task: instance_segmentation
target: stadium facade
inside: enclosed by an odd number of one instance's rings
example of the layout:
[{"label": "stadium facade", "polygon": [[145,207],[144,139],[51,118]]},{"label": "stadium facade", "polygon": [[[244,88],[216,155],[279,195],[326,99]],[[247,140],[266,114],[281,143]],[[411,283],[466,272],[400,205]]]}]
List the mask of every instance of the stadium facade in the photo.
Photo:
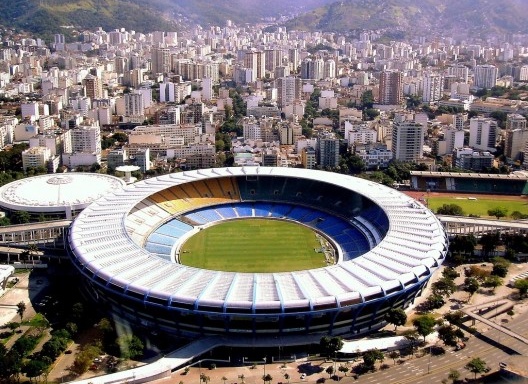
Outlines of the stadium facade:
[{"label": "stadium facade", "polygon": [[[83,278],[86,291],[102,306],[135,325],[184,337],[193,338],[209,335],[264,337],[328,334],[349,336],[368,332],[384,325],[385,312],[394,307],[405,308],[411,305],[446,256],[448,240],[440,222],[426,207],[398,191],[366,180],[328,172],[272,167],[243,167],[210,169],[171,174],[145,180],[108,194],[87,207],[72,224],[69,236],[69,248],[73,260]],[[273,273],[249,273],[214,271],[185,266],[177,262],[179,245],[201,228],[226,220],[237,220],[260,217],[294,221],[311,228],[332,243],[337,254],[335,263],[318,269]]]}]

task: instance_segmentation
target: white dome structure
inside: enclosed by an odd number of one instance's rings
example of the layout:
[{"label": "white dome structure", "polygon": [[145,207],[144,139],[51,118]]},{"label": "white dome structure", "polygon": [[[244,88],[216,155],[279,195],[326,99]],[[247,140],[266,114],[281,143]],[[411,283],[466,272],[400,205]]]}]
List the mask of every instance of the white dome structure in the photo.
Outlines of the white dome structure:
[{"label": "white dome structure", "polygon": [[4,210],[11,212],[18,211],[26,211],[33,215],[43,214],[49,216],[70,219],[74,217],[86,207],[94,201],[124,187],[126,182],[114,176],[94,173],[73,173],[40,175],[15,181],[0,187],[0,207]]}]

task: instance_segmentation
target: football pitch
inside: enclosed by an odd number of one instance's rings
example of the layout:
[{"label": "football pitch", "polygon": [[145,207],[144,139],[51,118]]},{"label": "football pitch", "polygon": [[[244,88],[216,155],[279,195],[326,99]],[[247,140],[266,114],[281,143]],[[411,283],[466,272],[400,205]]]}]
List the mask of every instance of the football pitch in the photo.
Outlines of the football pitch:
[{"label": "football pitch", "polygon": [[518,211],[524,214],[528,214],[528,201],[520,198],[516,199],[508,198],[504,198],[500,196],[483,198],[477,195],[474,197],[469,199],[466,197],[443,197],[437,196],[428,198],[428,204],[430,209],[436,212],[438,208],[445,204],[455,204],[460,206],[463,210],[465,215],[470,215],[470,214],[482,217],[489,217],[488,210],[499,207],[503,207],[508,210],[507,215],[508,217],[513,211]]},{"label": "football pitch", "polygon": [[242,219],[223,222],[204,229],[199,232],[186,241],[180,249],[180,264],[206,269],[224,271],[256,273],[285,272],[325,267],[325,255],[315,251],[321,246],[314,231],[302,225],[287,221],[264,219]]}]

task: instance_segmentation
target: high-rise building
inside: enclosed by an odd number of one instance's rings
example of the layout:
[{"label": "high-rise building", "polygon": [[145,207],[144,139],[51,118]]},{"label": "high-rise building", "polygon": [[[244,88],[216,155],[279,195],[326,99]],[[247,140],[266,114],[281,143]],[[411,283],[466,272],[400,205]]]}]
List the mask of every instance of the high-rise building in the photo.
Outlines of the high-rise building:
[{"label": "high-rise building", "polygon": [[171,65],[170,60],[170,51],[168,48],[152,47],[151,52],[151,71],[154,73],[159,73],[164,74],[170,72]]},{"label": "high-rise building", "polygon": [[310,79],[319,80],[324,78],[324,74],[325,62],[320,58],[313,59],[309,58],[305,58],[301,63],[301,79]]},{"label": "high-rise building", "polygon": [[296,100],[300,100],[302,95],[302,81],[300,78],[288,76],[290,77],[286,77],[280,78],[276,80],[277,94],[277,103],[280,108],[283,108],[287,105],[292,104]]},{"label": "high-rise building", "polygon": [[455,148],[462,148],[464,145],[464,131],[460,130],[455,127],[449,127],[444,130],[444,139],[446,143],[446,148],[445,152],[448,154],[451,154]]},{"label": "high-rise building", "polygon": [[290,65],[290,69],[292,72],[297,73],[298,67],[300,63],[299,54],[299,50],[295,48],[293,48],[288,50],[288,60]]},{"label": "high-rise building", "polygon": [[143,95],[140,93],[129,93],[124,95],[125,105],[125,116],[144,116],[144,104]]},{"label": "high-rise building", "polygon": [[460,81],[466,83],[468,82],[469,74],[469,68],[464,65],[460,64],[453,64],[455,65],[450,65],[448,68],[448,75],[453,76],[454,76],[456,80],[454,81]]},{"label": "high-rise building", "polygon": [[284,54],[283,56],[283,51],[279,49],[266,49],[265,52],[265,70],[269,72],[274,72],[276,67],[281,66]]},{"label": "high-rise building", "polygon": [[380,76],[379,95],[379,103],[385,105],[400,105],[403,100],[403,76],[402,72],[395,70],[391,70],[389,71],[383,71]]},{"label": "high-rise building", "polygon": [[85,95],[91,99],[89,100],[99,99],[103,97],[103,93],[102,82],[100,78],[96,76],[88,74],[84,79],[83,83],[85,90]]},{"label": "high-rise building", "polygon": [[260,140],[261,138],[261,127],[258,121],[252,115],[251,117],[247,117],[243,119],[243,135],[244,139],[249,140]]},{"label": "high-rise building", "polygon": [[493,65],[485,64],[487,65],[476,65],[474,73],[474,79],[473,86],[479,88],[485,88],[489,89],[495,86],[497,81],[498,73],[498,68]]},{"label": "high-rise building", "polygon": [[473,148],[478,149],[485,151],[489,151],[494,152],[495,150],[497,136],[497,132],[498,128],[497,123],[494,119],[488,118],[479,117],[475,117],[470,119],[470,127],[469,146]]},{"label": "high-rise building", "polygon": [[213,82],[211,78],[207,77],[202,79],[202,99],[206,101],[210,101],[213,97]]},{"label": "high-rise building", "polygon": [[465,122],[467,121],[467,114],[459,113],[455,115],[453,115],[453,125],[456,129],[457,130],[463,130]]},{"label": "high-rise building", "polygon": [[392,130],[392,147],[393,159],[403,161],[415,162],[422,158],[422,154],[424,141],[424,128],[422,124],[413,121],[403,120],[401,121],[395,121]]},{"label": "high-rise building", "polygon": [[504,153],[507,158],[516,161],[518,160],[522,162],[524,159],[524,149],[528,141],[527,119],[523,116],[518,114],[509,114],[507,117],[505,135],[505,142]]},{"label": "high-rise building", "polygon": [[317,149],[318,165],[324,168],[327,167],[336,167],[339,162],[339,140],[332,135],[327,135],[318,138]]},{"label": "high-rise building", "polygon": [[90,125],[81,125],[71,130],[71,134],[72,152],[101,152],[101,142],[100,127],[94,123]]},{"label": "high-rise building", "polygon": [[308,169],[312,169],[315,168],[316,164],[316,152],[313,148],[309,147],[306,147],[302,149],[301,154],[301,162],[304,168]]},{"label": "high-rise building", "polygon": [[334,60],[333,59],[329,59],[324,62],[324,66],[323,77],[325,79],[332,79],[336,77],[336,64]]},{"label": "high-rise building", "polygon": [[255,75],[256,79],[261,79],[265,77],[265,53],[262,51],[246,51],[244,57],[244,67],[252,70]]},{"label": "high-rise building", "polygon": [[435,102],[440,100],[442,96],[443,92],[443,79],[441,75],[437,74],[427,74],[423,79],[423,88],[422,101],[425,103]]}]

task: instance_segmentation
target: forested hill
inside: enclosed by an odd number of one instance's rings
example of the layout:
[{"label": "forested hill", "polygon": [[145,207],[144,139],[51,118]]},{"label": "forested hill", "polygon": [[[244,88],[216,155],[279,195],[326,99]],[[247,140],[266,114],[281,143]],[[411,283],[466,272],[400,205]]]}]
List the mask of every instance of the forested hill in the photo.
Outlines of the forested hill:
[{"label": "forested hill", "polygon": [[212,25],[224,25],[228,19],[239,25],[250,24],[272,18],[277,19],[285,15],[289,16],[327,4],[334,0],[224,0],[105,0],[0,0],[0,25],[16,28],[49,37],[55,33],[61,32],[61,26],[72,26],[78,29],[90,29],[101,27],[106,30],[121,28],[143,32],[149,32],[157,30],[174,31],[191,24]]},{"label": "forested hill", "polygon": [[121,27],[142,32],[148,32],[154,30],[175,30],[177,25],[173,22],[157,8],[150,5],[145,6],[145,1],[135,0],[24,0],[10,1],[2,0],[0,4],[0,25],[12,27],[31,32],[43,37],[49,37],[55,33],[62,32],[61,28],[66,25],[81,29],[90,29],[101,27],[106,30],[116,29]]},{"label": "forested hill", "polygon": [[526,18],[528,11],[528,1],[524,0],[376,0],[342,0],[319,8],[306,13],[288,22],[287,27],[294,29],[336,31],[344,33],[352,31],[382,29],[380,30],[398,31],[403,35],[424,34],[433,34],[456,37],[487,33],[528,33],[528,25]]}]

